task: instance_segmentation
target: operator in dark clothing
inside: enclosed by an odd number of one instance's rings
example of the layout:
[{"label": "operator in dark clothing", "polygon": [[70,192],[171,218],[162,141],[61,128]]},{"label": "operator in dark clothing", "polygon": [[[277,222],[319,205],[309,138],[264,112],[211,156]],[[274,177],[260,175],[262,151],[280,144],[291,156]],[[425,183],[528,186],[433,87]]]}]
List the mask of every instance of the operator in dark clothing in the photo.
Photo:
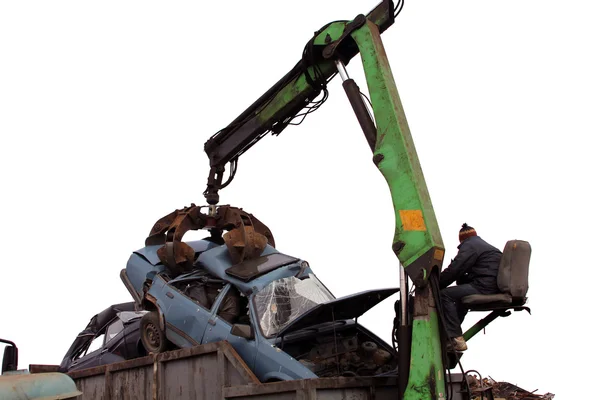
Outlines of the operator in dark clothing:
[{"label": "operator in dark clothing", "polygon": [[[465,223],[459,231],[459,240],[458,253],[447,268],[440,275],[441,297],[447,331],[455,351],[465,351],[467,346],[463,336],[461,325],[467,313],[466,309],[462,306],[461,299],[466,296],[476,294],[492,294],[499,293],[497,278],[502,252],[479,237],[474,229]],[[457,286],[448,286],[456,280]]]}]

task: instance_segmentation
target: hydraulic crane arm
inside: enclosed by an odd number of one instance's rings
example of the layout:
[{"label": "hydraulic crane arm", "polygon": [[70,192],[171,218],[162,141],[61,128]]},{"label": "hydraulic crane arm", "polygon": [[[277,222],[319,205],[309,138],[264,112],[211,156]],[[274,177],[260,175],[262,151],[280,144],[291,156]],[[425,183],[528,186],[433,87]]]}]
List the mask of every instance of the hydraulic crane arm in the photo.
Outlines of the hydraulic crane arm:
[{"label": "hydraulic crane arm", "polygon": [[[310,104],[324,90],[326,85],[356,54],[361,53],[377,124],[381,127],[378,131],[372,121],[367,119],[368,113],[360,98],[361,94],[353,81],[344,77],[344,86],[370,146],[374,153],[374,161],[387,179],[394,199],[398,199],[396,221],[405,238],[398,234],[394,236],[393,250],[398,255],[403,254],[400,260],[417,286],[423,286],[431,270],[432,260],[441,265],[444,251],[439,231],[425,182],[396,88],[379,35],[394,23],[394,9],[392,0],[385,0],[366,16],[360,15],[352,21],[339,21],[328,24],[316,33],[305,47],[302,60],[253,104],[228,125],[210,138],[203,146],[211,164],[205,194],[208,204],[215,205],[219,200],[218,191],[228,185],[234,177],[239,156],[270,132],[278,136],[294,119],[316,110],[321,103]],[[399,144],[386,139],[393,130],[397,133]],[[227,163],[231,164],[229,180],[222,182]],[[397,183],[398,172],[404,181]],[[427,251],[427,257],[421,257]]]},{"label": "hydraulic crane arm", "polygon": [[[211,137],[204,146],[210,162],[210,171],[205,194],[208,204],[217,204],[219,200],[218,190],[228,185],[234,175],[238,157],[270,132],[276,135],[280,134],[295,118],[303,116],[302,109],[309,113],[315,110],[322,102],[312,103],[324,90],[327,82],[337,74],[336,60],[341,60],[347,64],[358,52],[358,48],[353,41],[344,40],[359,23],[355,21],[351,22],[334,22],[327,25],[317,32],[305,47],[302,59],[282,78],[226,127]],[[394,9],[392,0],[385,0],[374,9],[365,17],[361,15],[357,19],[364,23],[367,19],[377,26],[381,33],[394,23]],[[223,184],[223,175],[227,163],[231,163],[230,178]]]},{"label": "hydraulic crane arm", "polygon": [[[339,72],[342,78],[344,88],[373,153],[373,161],[386,180],[390,189],[396,222],[392,248],[400,263],[400,285],[403,310],[399,330],[401,339],[399,344],[401,393],[405,399],[444,398],[445,386],[442,347],[436,303],[429,278],[442,268],[444,249],[432,204],[399,96],[381,39],[380,34],[394,23],[394,6],[391,0],[385,0],[366,16],[360,15],[353,20],[332,22],[317,32],[305,47],[302,59],[294,68],[229,125],[205,142],[205,149],[210,161],[210,169],[205,196],[212,209],[219,201],[218,191],[229,184],[235,175],[238,157],[268,133],[278,134],[296,119],[315,110],[325,99],[315,101],[322,91],[326,99],[326,84]],[[372,120],[357,85],[347,76],[344,66],[360,52],[374,115]],[[405,272],[416,286],[412,321],[407,321]],[[231,163],[229,179],[222,182],[226,164]],[[407,338],[412,330],[412,340],[402,340]]]}]

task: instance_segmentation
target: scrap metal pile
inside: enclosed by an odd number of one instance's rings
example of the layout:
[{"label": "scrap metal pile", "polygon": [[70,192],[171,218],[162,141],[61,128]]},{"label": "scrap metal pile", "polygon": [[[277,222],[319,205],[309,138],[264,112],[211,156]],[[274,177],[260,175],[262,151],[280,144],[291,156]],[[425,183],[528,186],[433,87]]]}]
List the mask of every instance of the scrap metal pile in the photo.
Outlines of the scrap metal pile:
[{"label": "scrap metal pile", "polygon": [[481,398],[481,393],[487,391],[491,388],[495,400],[553,400],[555,395],[551,393],[541,394],[534,394],[537,390],[528,391],[508,382],[497,382],[490,377],[480,380],[474,375],[468,375],[469,386],[472,394],[472,399],[477,399]]}]

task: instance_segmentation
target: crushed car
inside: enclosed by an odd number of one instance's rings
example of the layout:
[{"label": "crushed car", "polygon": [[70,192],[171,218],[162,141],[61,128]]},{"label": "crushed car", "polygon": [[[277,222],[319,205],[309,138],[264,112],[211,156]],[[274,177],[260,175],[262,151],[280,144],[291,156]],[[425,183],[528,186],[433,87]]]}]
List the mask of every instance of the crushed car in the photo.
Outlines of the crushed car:
[{"label": "crushed car", "polygon": [[101,312],[93,316],[84,330],[79,333],[65,355],[59,367],[59,372],[69,372],[118,362],[148,355],[141,341],[140,329],[140,321],[147,311],[137,311],[134,301],[125,303],[112,305]]},{"label": "crushed car", "polygon": [[161,245],[149,245],[132,253],[120,277],[139,307],[149,311],[140,319],[141,340],[147,352],[156,353],[172,348],[183,348],[224,340],[228,341],[262,382],[338,376],[374,376],[388,374],[394,370],[397,364],[395,350],[383,340],[358,323],[357,319],[367,311],[396,292],[398,288],[371,290],[336,299],[319,279],[306,261],[281,253],[270,245],[266,245],[260,256],[234,263],[226,244],[217,240],[205,239],[185,243],[193,252],[193,268],[184,273],[166,267],[158,255]]}]

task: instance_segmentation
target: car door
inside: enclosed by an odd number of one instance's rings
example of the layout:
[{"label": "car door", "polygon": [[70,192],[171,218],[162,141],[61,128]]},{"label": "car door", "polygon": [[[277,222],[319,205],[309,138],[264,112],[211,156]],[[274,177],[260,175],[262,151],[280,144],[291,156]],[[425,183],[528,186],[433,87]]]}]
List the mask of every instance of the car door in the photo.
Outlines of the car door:
[{"label": "car door", "polygon": [[[220,316],[223,311],[222,306],[227,296],[232,294],[239,295],[238,289],[228,283],[223,289],[217,298],[211,310],[210,318],[208,322],[202,343],[211,343],[226,340],[230,343],[250,368],[253,369],[256,356],[256,339],[248,339],[231,334],[232,324]],[[246,308],[244,305],[241,315],[231,322],[250,324],[249,316],[245,319]]]},{"label": "car door", "polygon": [[103,347],[105,339],[105,334],[99,334],[93,339],[85,353],[81,355],[78,359],[74,360],[69,367],[68,366],[69,371],[90,368],[102,365],[101,360]]},{"label": "car door", "polygon": [[127,360],[140,357],[147,355],[147,353],[141,342],[140,322],[143,315],[146,311],[141,312],[137,312],[139,316],[128,320],[124,320],[123,340],[119,347],[123,348],[122,354],[124,354]]},{"label": "car door", "polygon": [[127,359],[122,345],[124,337],[123,335],[124,325],[121,318],[116,318],[106,329],[105,339],[103,347],[101,351],[101,365],[116,363]]},{"label": "car door", "polygon": [[[148,293],[155,297],[160,308],[165,318],[167,338],[173,343],[182,348],[189,347],[202,343],[203,336],[210,317],[210,310],[185,295],[174,286],[164,281],[162,277],[156,277],[155,280]],[[164,284],[155,285],[157,280],[163,280]]]}]

